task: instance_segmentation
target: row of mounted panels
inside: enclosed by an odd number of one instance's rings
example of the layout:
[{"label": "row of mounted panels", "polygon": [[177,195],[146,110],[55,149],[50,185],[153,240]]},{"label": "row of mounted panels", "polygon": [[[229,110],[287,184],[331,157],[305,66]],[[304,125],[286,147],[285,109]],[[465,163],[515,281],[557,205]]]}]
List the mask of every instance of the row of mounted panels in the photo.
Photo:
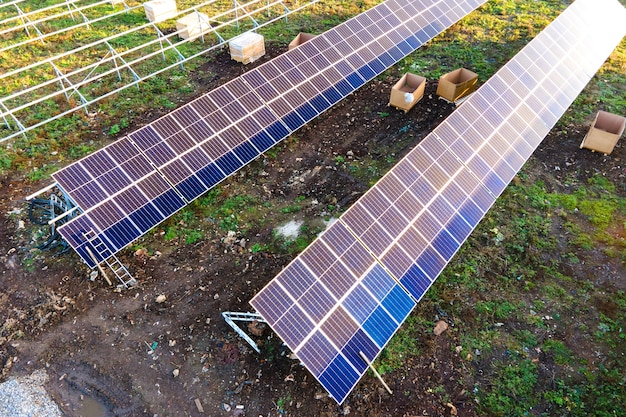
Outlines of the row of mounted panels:
[{"label": "row of mounted panels", "polygon": [[[342,403],[365,371],[366,364],[355,351],[359,348],[370,361],[374,359],[410,311],[411,305],[421,298],[488,210],[624,35],[626,11],[615,1],[578,0],[481,87],[347,211],[324,233],[251,300],[252,305],[338,402]],[[372,276],[385,277],[372,286]],[[398,290],[407,291],[408,301]]]},{"label": "row of mounted panels", "polygon": [[[101,255],[91,248],[98,261],[118,251],[274,145],[432,38],[482,2],[474,0],[462,1],[388,0],[245,74],[121,139],[121,145],[113,144],[53,174],[60,187],[72,198],[83,213],[60,228],[59,232],[92,268],[96,264],[84,247],[91,246],[84,234],[94,231],[109,250]],[[116,153],[120,147],[128,154],[128,159],[121,159]]]}]

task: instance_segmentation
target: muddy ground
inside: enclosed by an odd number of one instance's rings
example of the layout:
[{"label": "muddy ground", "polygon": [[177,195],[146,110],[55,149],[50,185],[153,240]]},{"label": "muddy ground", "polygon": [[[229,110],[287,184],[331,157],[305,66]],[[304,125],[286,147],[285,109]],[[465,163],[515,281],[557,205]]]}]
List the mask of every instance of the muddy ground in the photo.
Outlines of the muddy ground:
[{"label": "muddy ground", "polygon": [[[263,416],[292,415],[315,416],[362,415],[377,416],[452,415],[454,407],[462,417],[476,415],[475,406],[466,393],[472,386],[470,367],[481,365],[467,361],[455,354],[456,334],[449,331],[438,337],[429,332],[419,337],[421,356],[409,359],[403,368],[384,376],[395,394],[389,396],[369,373],[340,408],[268,330],[259,339],[265,345],[258,355],[228,327],[219,314],[223,311],[251,311],[247,301],[293,258],[293,254],[262,251],[256,253],[222,241],[226,233],[207,221],[204,240],[192,245],[164,240],[160,229],[138,242],[156,256],[128,249],[119,256],[138,280],[137,287],[117,293],[100,278],[91,282],[88,270],[72,252],[57,257],[38,253],[33,262],[25,262],[32,254],[31,238],[36,227],[28,222],[23,197],[49,183],[30,184],[13,171],[0,180],[0,271],[0,362],[3,379],[43,368],[50,375],[49,392],[67,416]],[[224,189],[258,196],[276,206],[302,195],[321,204],[309,206],[293,217],[323,217],[328,203],[345,209],[370,186],[337,162],[337,158],[361,160],[397,160],[453,110],[453,106],[435,97],[436,82],[429,82],[424,99],[407,114],[387,107],[389,89],[400,74],[391,73],[389,77],[375,80],[302,129],[273,157],[262,156],[222,185]],[[529,162],[529,172],[555,190],[567,187],[563,179],[584,181],[596,172],[603,172],[617,184],[624,184],[626,150],[622,144],[610,158],[577,148],[587,127],[574,125],[550,134]],[[241,67],[222,53],[192,76],[199,94],[255,66]],[[269,222],[238,237],[248,243],[270,241],[274,225]],[[439,312],[419,305],[413,314],[433,320]],[[167,112],[158,108],[131,126],[131,130]],[[620,265],[606,265],[609,275],[623,273]],[[277,48],[268,48],[268,58],[282,51]],[[432,388],[444,385],[445,395]],[[156,303],[158,295],[165,295],[165,302]],[[93,137],[102,146],[107,139]]]}]

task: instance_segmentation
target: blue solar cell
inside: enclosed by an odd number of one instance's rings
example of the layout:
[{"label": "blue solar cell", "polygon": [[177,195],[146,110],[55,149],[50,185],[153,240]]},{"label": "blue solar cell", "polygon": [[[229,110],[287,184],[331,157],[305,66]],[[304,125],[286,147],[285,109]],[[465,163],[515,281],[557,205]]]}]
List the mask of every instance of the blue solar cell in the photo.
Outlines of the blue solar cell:
[{"label": "blue solar cell", "polygon": [[432,240],[432,245],[445,259],[449,259],[452,257],[459,247],[459,243],[445,230],[443,230]]},{"label": "blue solar cell", "polygon": [[259,156],[259,151],[249,142],[245,142],[235,148],[234,148],[233,152],[238,156],[241,161],[245,164]]},{"label": "blue solar cell", "polygon": [[342,304],[360,325],[367,319],[378,303],[367,291],[362,285],[357,285],[345,299]]},{"label": "blue solar cell", "polygon": [[491,170],[483,180],[484,183],[487,187],[494,195],[499,196],[503,192],[507,185],[499,176],[499,175]]},{"label": "blue solar cell", "polygon": [[175,191],[171,190],[164,193],[158,197],[153,200],[153,203],[166,217],[172,214],[185,205],[182,200]]},{"label": "blue solar cell", "polygon": [[[301,118],[307,122],[317,117],[318,113],[311,105],[305,103],[296,108],[297,113]],[[299,128],[303,125],[299,125],[298,128]]]},{"label": "blue solar cell", "polygon": [[406,42],[410,45],[411,49],[411,52],[417,49],[427,41],[427,39],[423,41],[418,36],[419,32],[412,36],[406,38]]},{"label": "blue solar cell", "polygon": [[386,70],[387,66],[384,64],[378,59],[375,59],[369,62],[368,63],[368,64],[375,74],[377,75],[381,73]]},{"label": "blue solar cell", "polygon": [[433,280],[436,278],[443,268],[446,262],[439,256],[435,250],[429,247],[417,258],[416,264]]},{"label": "blue solar cell", "polygon": [[352,73],[347,76],[346,79],[353,89],[357,90],[356,89],[365,84],[365,80],[360,76],[356,73]]},{"label": "blue solar cell", "polygon": [[196,176],[191,176],[185,180],[175,186],[175,187],[184,197],[187,201],[191,201],[207,191],[206,187]]},{"label": "blue solar cell", "polygon": [[397,329],[399,326],[389,315],[381,306],[375,309],[371,316],[363,323],[362,327],[374,341],[378,347],[383,348]]},{"label": "blue solar cell", "polygon": [[333,87],[331,87],[322,93],[325,99],[332,105],[333,105],[345,97],[338,90]]},{"label": "blue solar cell", "polygon": [[317,378],[320,382],[337,402],[342,403],[357,382],[360,376],[341,355],[338,355],[323,373]]},{"label": "blue solar cell", "polygon": [[[321,95],[320,95],[313,97],[309,98],[309,102],[315,109],[317,113],[321,113],[323,112],[330,107],[331,104]],[[314,118],[317,115],[313,115]]]},{"label": "blue solar cell", "polygon": [[[401,54],[398,59],[396,59],[391,55],[386,52],[378,56],[378,58],[382,63],[385,67],[389,67],[395,64],[398,60],[402,58]],[[385,70],[386,68],[381,71],[381,72]]]},{"label": "blue solar cell", "polygon": [[374,360],[380,351],[380,349],[362,329],[359,329],[352,337],[343,348],[341,352],[352,365],[361,373],[365,372],[367,365],[360,355],[360,351],[367,357],[370,362]]},{"label": "blue solar cell", "polygon": [[422,29],[417,32],[416,32],[414,36],[415,36],[420,44],[423,44],[429,41],[431,38],[428,34],[425,29]]},{"label": "blue solar cell", "polygon": [[391,276],[383,269],[381,265],[376,264],[368,274],[363,279],[363,285],[380,301],[384,299],[384,298],[395,284],[395,282]]},{"label": "blue solar cell", "polygon": [[472,230],[472,228],[460,215],[456,214],[451,218],[446,226],[446,228],[448,231],[457,241],[462,242],[468,237]]},{"label": "blue solar cell", "polygon": [[284,122],[288,127],[290,130],[294,131],[300,128],[305,122],[302,118],[298,113],[294,111],[294,112],[288,114],[283,117],[282,119]]},{"label": "blue solar cell", "polygon": [[397,48],[393,48],[389,50],[388,53],[391,57],[392,58],[394,63],[401,60],[406,55],[401,49]]},{"label": "blue solar cell", "polygon": [[366,64],[358,69],[358,72],[365,81],[366,82],[372,79],[377,75],[373,69],[368,65]]},{"label": "blue solar cell", "polygon": [[382,302],[382,304],[398,323],[402,323],[408,316],[416,304],[400,286],[395,285]]},{"label": "blue solar cell", "polygon": [[250,141],[260,152],[264,152],[275,144],[274,140],[264,131],[256,135],[251,138]]},{"label": "blue solar cell", "polygon": [[276,142],[277,142],[288,136],[290,132],[287,129],[281,122],[276,122],[266,127],[266,130]]},{"label": "blue solar cell", "polygon": [[342,98],[350,94],[354,91],[354,89],[351,84],[347,81],[345,80],[340,80],[335,86]]},{"label": "blue solar cell", "polygon": [[207,187],[207,188],[211,188],[227,176],[220,169],[217,165],[211,164],[197,172],[197,175]]},{"label": "blue solar cell", "polygon": [[408,41],[408,37],[405,41],[398,43],[397,48],[402,52],[403,56],[405,56],[411,53],[414,49],[418,49],[416,48],[419,47],[419,42],[414,38],[410,38],[414,40],[414,43],[418,45],[417,47],[414,48]]},{"label": "blue solar cell", "polygon": [[216,163],[227,176],[231,174],[243,166],[243,164],[236,155],[232,152],[228,152],[218,159]]},{"label": "blue solar cell", "polygon": [[141,235],[141,233],[132,223],[130,219],[126,218],[114,224],[107,229],[103,233],[113,245],[118,250],[124,247],[135,239]]},{"label": "blue solar cell", "polygon": [[400,280],[400,282],[408,292],[412,295],[415,300],[419,300],[428,289],[432,282],[428,276],[424,273],[420,267],[414,264],[409,269],[402,277]]},{"label": "blue solar cell", "polygon": [[149,230],[165,218],[159,212],[152,204],[147,204],[135,212],[134,212],[129,215],[130,219],[142,230],[146,231]]}]

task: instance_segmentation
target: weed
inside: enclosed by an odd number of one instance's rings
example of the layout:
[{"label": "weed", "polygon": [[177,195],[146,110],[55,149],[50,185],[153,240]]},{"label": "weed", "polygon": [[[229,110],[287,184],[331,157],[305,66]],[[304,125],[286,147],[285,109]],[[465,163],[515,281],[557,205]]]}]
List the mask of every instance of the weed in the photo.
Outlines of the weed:
[{"label": "weed", "polygon": [[188,244],[193,244],[203,239],[203,232],[200,230],[187,230],[185,236],[185,243]]},{"label": "weed", "polygon": [[517,363],[512,363],[497,365],[497,371],[491,384],[490,389],[485,393],[479,396],[480,400],[479,410],[493,416],[526,416],[530,414],[532,409],[536,405],[538,400],[534,394],[538,379],[537,365],[527,358]]}]

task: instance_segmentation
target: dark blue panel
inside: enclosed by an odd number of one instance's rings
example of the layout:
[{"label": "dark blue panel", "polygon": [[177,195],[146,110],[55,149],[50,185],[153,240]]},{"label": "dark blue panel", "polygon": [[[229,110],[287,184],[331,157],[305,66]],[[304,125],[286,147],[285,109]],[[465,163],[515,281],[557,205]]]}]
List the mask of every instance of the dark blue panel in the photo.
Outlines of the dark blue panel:
[{"label": "dark blue panel", "polygon": [[431,24],[430,24],[424,28],[424,33],[425,31],[428,36],[430,40],[431,39],[435,37],[440,31],[441,30],[439,30]]},{"label": "dark blue panel", "polygon": [[368,66],[370,65],[365,65],[358,69],[359,74],[366,80],[364,81],[368,81],[372,79],[376,76],[376,73]]},{"label": "dark blue panel", "polygon": [[403,289],[400,286],[396,285],[383,301],[382,304],[393,317],[400,324],[404,321],[415,305],[415,303]]},{"label": "dark blue panel", "polygon": [[388,51],[388,53],[392,58],[394,61],[394,63],[401,60],[404,57],[405,53],[399,49],[397,48],[392,48],[392,49]]},{"label": "dark blue panel", "polygon": [[322,374],[318,377],[320,382],[337,402],[341,403],[345,398],[357,382],[359,378],[359,375],[340,354],[338,355]]},{"label": "dark blue panel", "polygon": [[193,177],[188,178],[180,183],[175,187],[184,197],[187,201],[191,201],[200,195],[204,193],[207,189],[200,181],[197,177],[191,176]]},{"label": "dark blue panel", "polygon": [[346,298],[342,304],[346,309],[355,319],[360,324],[362,324],[376,307],[378,303],[367,291],[362,285],[358,285]]},{"label": "dark blue panel", "polygon": [[[90,268],[95,268],[96,266],[88,252],[86,251],[85,246],[85,245],[80,245],[82,246],[75,247],[74,249]],[[98,261],[98,262],[102,262],[104,260],[92,249],[94,248],[90,248],[92,252]]]},{"label": "dark blue panel", "polygon": [[415,37],[419,40],[420,44],[420,45],[426,43],[426,42],[431,39],[424,29],[423,29],[415,33]]},{"label": "dark blue panel", "polygon": [[[404,55],[408,55],[410,53],[419,46],[419,42],[414,38],[412,37],[408,39],[407,38],[406,42],[400,42],[397,46]],[[408,43],[409,39],[413,39],[415,43],[418,46],[414,47]]]},{"label": "dark blue panel", "polygon": [[407,291],[411,293],[415,300],[419,300],[423,295],[429,287],[431,285],[431,281],[418,266],[414,264],[409,269],[403,276],[400,280],[401,284],[405,287]]},{"label": "dark blue panel", "polygon": [[340,80],[335,86],[335,87],[343,97],[347,96],[348,95],[354,91],[354,88],[345,80]]},{"label": "dark blue panel", "polygon": [[397,59],[394,59],[390,54],[385,52],[381,55],[378,58],[386,68],[390,67],[396,63],[401,57]]},{"label": "dark blue panel", "polygon": [[495,172],[491,171],[486,177],[483,181],[488,188],[496,195],[498,195],[506,188],[506,184],[503,181]]},{"label": "dark blue panel", "polygon": [[333,86],[322,93],[326,100],[332,105],[340,101],[343,97]]},{"label": "dark blue panel", "polygon": [[171,190],[154,199],[153,203],[163,214],[166,217],[173,213],[184,205],[183,201],[181,199],[175,191]]},{"label": "dark blue panel", "polygon": [[227,176],[233,173],[243,165],[242,163],[232,151],[225,154],[216,161],[216,163],[222,170]]},{"label": "dark blue panel", "polygon": [[352,73],[346,77],[346,79],[354,89],[356,89],[363,85],[365,82],[358,74],[354,73]]},{"label": "dark blue panel", "polygon": [[425,41],[421,41],[417,35],[421,32],[417,32],[416,36],[412,36],[406,39],[406,41],[411,48],[411,52],[419,48]]},{"label": "dark blue panel", "polygon": [[471,232],[472,228],[463,219],[459,214],[455,214],[450,220],[446,226],[447,230],[460,242],[463,242]]},{"label": "dark blue panel", "polygon": [[284,116],[282,120],[283,120],[290,130],[294,131],[298,129],[303,126],[305,122],[295,111]]},{"label": "dark blue panel", "polygon": [[276,142],[277,142],[288,136],[290,132],[287,129],[281,122],[276,122],[265,128],[267,129],[266,130]]},{"label": "dark blue panel", "polygon": [[374,360],[380,350],[361,328],[359,329],[347,343],[343,349],[342,352],[349,362],[361,373],[365,372],[367,365],[358,352],[363,352],[370,362]]},{"label": "dark blue panel", "polygon": [[475,227],[481,219],[483,215],[482,211],[471,201],[469,200],[464,203],[459,210],[459,212],[465,219],[469,224]]},{"label": "dark blue panel", "polygon": [[317,116],[318,114],[312,106],[308,104],[303,104],[296,109],[296,111],[305,122],[307,122],[311,120]]},{"label": "dark blue panel", "polygon": [[377,344],[380,348],[384,347],[396,330],[398,326],[390,316],[385,312],[383,308],[379,306],[368,319],[363,324],[363,328]]},{"label": "dark blue panel", "polygon": [[197,172],[197,175],[203,182],[209,189],[221,181],[225,176],[221,170],[215,164],[211,164]]},{"label": "dark blue panel", "polygon": [[321,113],[330,107],[330,103],[321,95],[319,95],[309,99],[309,101],[318,113]]},{"label": "dark blue panel", "polygon": [[438,254],[432,248],[428,247],[420,256],[415,263],[420,266],[425,273],[433,280],[435,279],[444,267],[444,262]]},{"label": "dark blue panel", "polygon": [[244,164],[248,163],[259,155],[259,151],[249,142],[245,142],[236,147],[233,151],[239,158]]},{"label": "dark blue panel", "polygon": [[140,236],[140,233],[131,222],[129,219],[126,218],[121,220],[117,223],[111,226],[102,233],[106,236],[117,249],[121,249],[127,245],[135,239]]},{"label": "dark blue panel", "polygon": [[369,65],[376,74],[382,73],[386,68],[386,67],[380,60],[376,59],[374,59],[368,63]]},{"label": "dark blue panel", "polygon": [[446,260],[450,260],[458,248],[460,244],[445,230],[441,230],[438,234],[432,241],[432,245]]},{"label": "dark blue panel", "polygon": [[141,230],[145,232],[149,230],[161,221],[163,218],[156,208],[151,204],[147,204],[138,210],[134,212],[129,215],[130,218]]},{"label": "dark blue panel", "polygon": [[251,138],[250,141],[254,146],[262,152],[266,151],[268,149],[275,144],[274,140],[265,132],[260,132],[260,133]]}]

